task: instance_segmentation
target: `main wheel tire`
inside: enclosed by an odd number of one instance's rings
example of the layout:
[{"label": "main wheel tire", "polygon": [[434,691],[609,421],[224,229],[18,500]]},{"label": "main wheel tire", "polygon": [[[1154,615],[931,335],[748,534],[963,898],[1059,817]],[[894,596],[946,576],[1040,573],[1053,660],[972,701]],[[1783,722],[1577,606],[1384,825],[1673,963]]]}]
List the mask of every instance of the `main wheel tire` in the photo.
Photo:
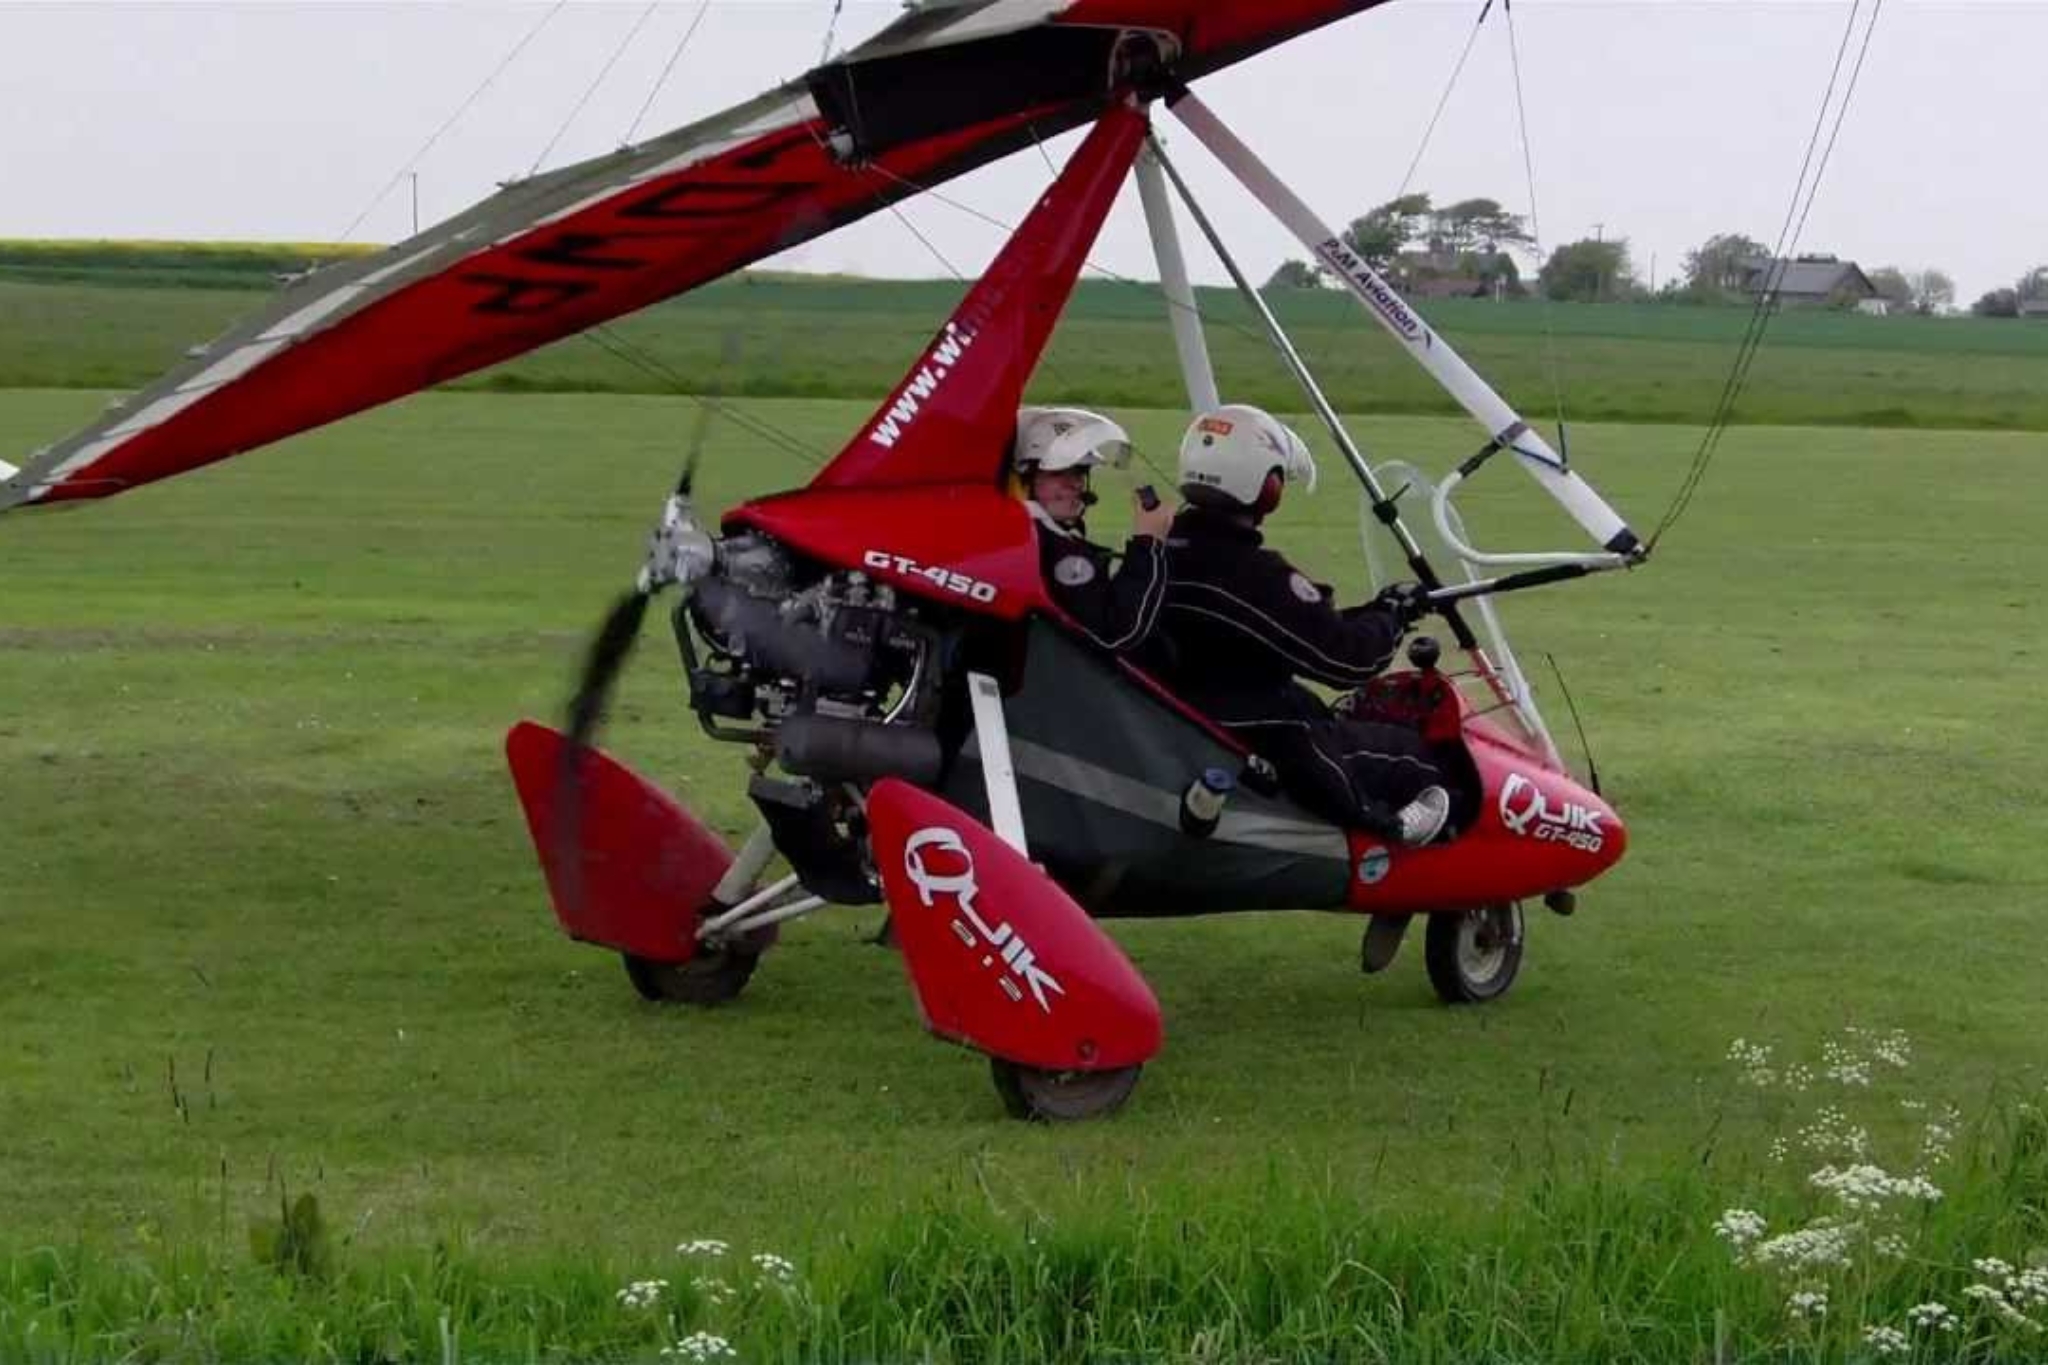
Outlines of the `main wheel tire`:
[{"label": "main wheel tire", "polygon": [[1517,977],[1524,951],[1525,923],[1519,902],[1507,902],[1478,907],[1458,914],[1429,915],[1425,944],[1425,959],[1432,986],[1443,1001],[1453,1004],[1485,1003],[1503,996]]},{"label": "main wheel tire", "polygon": [[642,998],[652,1002],[673,1002],[704,1006],[723,1004],[736,998],[744,989],[757,967],[761,955],[736,949],[706,950],[684,963],[661,962],[631,954],[621,954],[627,975]]},{"label": "main wheel tire", "polygon": [[1074,1122],[1110,1115],[1126,1102],[1140,1078],[1143,1064],[1100,1071],[1050,1071],[991,1057],[992,1079],[1009,1115],[1017,1119],[1042,1122]]}]

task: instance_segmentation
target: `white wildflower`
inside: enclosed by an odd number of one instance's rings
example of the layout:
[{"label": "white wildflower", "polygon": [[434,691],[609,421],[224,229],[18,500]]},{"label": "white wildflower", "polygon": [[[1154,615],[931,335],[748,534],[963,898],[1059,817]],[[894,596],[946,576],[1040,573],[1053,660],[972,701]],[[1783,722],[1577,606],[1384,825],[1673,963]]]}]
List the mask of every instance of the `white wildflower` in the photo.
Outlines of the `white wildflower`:
[{"label": "white wildflower", "polygon": [[1756,1264],[1795,1270],[1846,1266],[1849,1262],[1850,1249],[1862,1230],[1859,1223],[1838,1223],[1823,1218],[1805,1228],[1760,1241],[1750,1252],[1749,1259]]},{"label": "white wildflower", "polygon": [[1879,1255],[1892,1259],[1905,1259],[1909,1253],[1909,1246],[1905,1238],[1896,1234],[1886,1234],[1875,1239],[1873,1245],[1874,1249]]},{"label": "white wildflower", "polygon": [[1874,1043],[1873,1054],[1874,1059],[1899,1070],[1910,1068],[1912,1058],[1910,1038],[1903,1031],[1892,1030]]},{"label": "white wildflower", "polygon": [[725,1241],[714,1239],[700,1239],[683,1242],[676,1247],[676,1254],[687,1256],[723,1257],[729,1252],[729,1245]]},{"label": "white wildflower", "polygon": [[1825,1316],[1828,1309],[1828,1298],[1825,1291],[1799,1291],[1791,1295],[1786,1303],[1787,1311],[1796,1318],[1817,1319]]},{"label": "white wildflower", "polygon": [[1731,1248],[1738,1254],[1762,1237],[1767,1225],[1762,1215],[1750,1210],[1736,1208],[1726,1210],[1713,1225],[1714,1235],[1730,1244]]},{"label": "white wildflower", "polygon": [[1810,1088],[1814,1080],[1814,1072],[1804,1064],[1795,1064],[1784,1069],[1782,1079],[1786,1088],[1800,1092],[1805,1092]]},{"label": "white wildflower", "polygon": [[1868,1087],[1870,1082],[1869,1064],[1854,1051],[1838,1043],[1831,1042],[1823,1046],[1824,1074],[1830,1079],[1844,1085],[1855,1087]]},{"label": "white wildflower", "polygon": [[1850,1211],[1865,1211],[1877,1209],[1890,1199],[1907,1198],[1930,1202],[1938,1201],[1943,1193],[1923,1176],[1893,1176],[1873,1164],[1864,1163],[1838,1169],[1832,1165],[1824,1166],[1809,1177],[1809,1184],[1833,1194]]},{"label": "white wildflower", "polygon": [[659,1301],[669,1282],[661,1279],[635,1281],[617,1292],[617,1301],[626,1307],[638,1309],[650,1307]]},{"label": "white wildflower", "polygon": [[1908,1319],[1914,1327],[1953,1333],[1959,1322],[1953,1310],[1940,1302],[1926,1302],[1913,1306],[1908,1312]]},{"label": "white wildflower", "polygon": [[727,1339],[705,1332],[699,1331],[662,1350],[661,1356],[692,1362],[706,1362],[734,1359],[737,1353]]},{"label": "white wildflower", "polygon": [[2020,1271],[2008,1280],[2008,1288],[2011,1295],[2016,1301],[2031,1307],[2048,1306],[2048,1267],[2034,1266]]},{"label": "white wildflower", "polygon": [[792,1262],[772,1253],[758,1253],[749,1258],[756,1269],[770,1277],[787,1283],[795,1277],[795,1268]]},{"label": "white wildflower", "polygon": [[1902,1109],[1910,1113],[1916,1113],[1923,1112],[1927,1107],[1925,1101],[1909,1098],[1903,1098],[1899,1102]]},{"label": "white wildflower", "polygon": [[1789,1158],[1789,1145],[1784,1137],[1777,1137],[1772,1140],[1769,1150],[1770,1158],[1773,1162],[1781,1164]]},{"label": "white wildflower", "polygon": [[1878,1356],[1902,1355],[1910,1351],[1910,1341],[1906,1334],[1898,1329],[1889,1326],[1871,1325],[1864,1328],[1864,1340]]},{"label": "white wildflower", "polygon": [[1867,1150],[1869,1139],[1867,1129],[1850,1124],[1847,1115],[1828,1105],[1817,1112],[1814,1122],[1799,1132],[1798,1137],[1802,1146],[1815,1155],[1839,1153],[1860,1157]]},{"label": "white wildflower", "polygon": [[692,1279],[691,1285],[700,1295],[713,1304],[724,1304],[731,1301],[736,1291],[728,1282],[720,1278],[699,1276]]},{"label": "white wildflower", "polygon": [[1758,1088],[1769,1088],[1777,1078],[1771,1066],[1772,1050],[1768,1045],[1752,1044],[1738,1037],[1730,1046],[1727,1059],[1742,1069],[1745,1081]]},{"label": "white wildflower", "polygon": [[2010,1263],[1995,1257],[1973,1259],[1972,1264],[1973,1271],[1987,1279],[2009,1280],[2013,1276],[2014,1268]]}]

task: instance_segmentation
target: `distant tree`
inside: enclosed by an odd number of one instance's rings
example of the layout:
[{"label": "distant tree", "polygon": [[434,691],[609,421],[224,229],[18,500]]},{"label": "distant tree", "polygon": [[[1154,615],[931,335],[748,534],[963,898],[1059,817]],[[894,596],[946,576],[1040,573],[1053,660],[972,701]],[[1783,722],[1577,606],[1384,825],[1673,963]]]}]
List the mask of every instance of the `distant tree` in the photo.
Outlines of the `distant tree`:
[{"label": "distant tree", "polygon": [[1749,273],[1745,263],[1770,256],[1764,245],[1739,233],[1725,233],[1713,236],[1685,257],[1684,267],[1688,289],[1698,297],[1742,293]]},{"label": "distant tree", "polygon": [[1528,293],[1522,282],[1520,271],[1512,256],[1505,251],[1474,253],[1462,258],[1468,268],[1479,280],[1487,296],[1504,295],[1510,297],[1522,297]]},{"label": "distant tree", "polygon": [[1324,286],[1324,278],[1322,270],[1312,263],[1297,259],[1286,259],[1279,265],[1262,288],[1266,290],[1285,289],[1316,289]]},{"label": "distant tree", "polygon": [[1903,270],[1893,266],[1887,266],[1871,271],[1868,277],[1877,292],[1877,296],[1888,304],[1894,311],[1903,311],[1913,306],[1914,292],[1912,284]]},{"label": "distant tree", "polygon": [[1954,304],[1955,287],[1952,279],[1939,269],[1929,268],[1913,273],[1909,278],[1912,288],[1912,304],[1915,311],[1924,315],[1931,315],[1945,311]]},{"label": "distant tree", "polygon": [[1376,270],[1386,272],[1398,255],[1420,236],[1423,225],[1433,212],[1428,193],[1412,193],[1383,203],[1351,223],[1343,235],[1345,242]]},{"label": "distant tree", "polygon": [[2020,279],[2014,290],[2016,301],[2024,302],[2048,299],[2048,265],[2042,265],[2034,269]]},{"label": "distant tree", "polygon": [[1578,301],[1609,301],[1634,295],[1636,288],[1625,239],[1602,240],[1582,239],[1556,248],[1538,276],[1544,293],[1550,299]]},{"label": "distant tree", "polygon": [[1507,212],[1498,200],[1474,197],[1434,211],[1429,217],[1427,234],[1431,251],[1459,255],[1478,254],[1501,255],[1505,246],[1527,246],[1534,242],[1524,225],[1524,217]]},{"label": "distant tree", "polygon": [[1971,307],[1971,314],[1982,317],[2017,317],[2019,299],[2015,289],[1995,289],[1981,296]]}]

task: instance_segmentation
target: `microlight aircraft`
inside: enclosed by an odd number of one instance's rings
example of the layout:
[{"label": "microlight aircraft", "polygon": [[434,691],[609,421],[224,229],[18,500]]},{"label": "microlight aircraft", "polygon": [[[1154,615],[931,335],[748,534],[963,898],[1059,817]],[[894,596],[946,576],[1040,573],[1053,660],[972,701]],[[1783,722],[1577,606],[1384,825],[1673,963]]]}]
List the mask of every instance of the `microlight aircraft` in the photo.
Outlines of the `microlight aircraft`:
[{"label": "microlight aircraft", "polygon": [[[1646,547],[1601,496],[1193,93],[1198,79],[1381,0],[963,0],[920,5],[868,42],[746,105],[633,147],[529,179],[378,255],[309,272],[264,310],[86,429],[0,472],[0,509],[104,497],[231,456],[486,366],[721,277],[1059,132],[1088,129],[1063,170],[874,414],[808,484],[702,518],[691,498],[695,456],[663,508],[638,578],[600,631],[566,733],[529,720],[510,730],[507,754],[560,924],[571,937],[618,952],[643,996],[711,1005],[740,995],[785,922],[835,906],[884,903],[926,1028],[987,1055],[1003,1102],[1018,1117],[1074,1120],[1115,1110],[1163,1044],[1162,1010],[1098,919],[1311,908],[1362,916],[1367,970],[1388,965],[1414,917],[1423,916],[1430,980],[1453,1003],[1496,999],[1520,970],[1528,900],[1569,914],[1575,891],[1621,858],[1627,834],[1615,812],[1562,761],[1490,602],[1498,594],[1638,564]],[[1006,486],[1016,416],[1026,385],[1123,182],[1141,188],[1191,408],[1218,403],[1172,209],[1174,192],[1224,262],[1361,486],[1380,576],[1422,581],[1458,656],[1419,636],[1399,668],[1341,702],[1356,716],[1416,726],[1454,778],[1454,815],[1445,837],[1417,849],[1328,823],[1289,798],[1286,780],[1143,669],[1092,650],[1042,582],[1032,520]],[[1484,443],[1445,478],[1366,459],[1151,132],[1162,113],[1192,133],[1479,423]],[[591,746],[609,684],[655,598],[669,591],[690,706],[707,733],[742,749],[759,827],[734,851],[672,797]],[[1584,550],[1492,554],[1470,545],[1452,496],[1496,457],[1523,467],[1591,539]]]}]

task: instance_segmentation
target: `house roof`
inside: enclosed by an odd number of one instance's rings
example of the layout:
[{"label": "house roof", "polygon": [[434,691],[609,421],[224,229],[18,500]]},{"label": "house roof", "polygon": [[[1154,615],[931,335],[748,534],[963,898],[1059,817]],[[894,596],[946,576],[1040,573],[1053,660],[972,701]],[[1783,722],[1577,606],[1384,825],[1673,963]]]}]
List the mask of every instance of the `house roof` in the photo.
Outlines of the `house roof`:
[{"label": "house roof", "polygon": [[1742,262],[1751,273],[1746,285],[1748,292],[1757,293],[1771,288],[1781,295],[1808,297],[1827,297],[1845,288],[1856,289],[1868,294],[1875,294],[1875,287],[1855,263],[1835,260],[1775,260],[1759,257]]}]

